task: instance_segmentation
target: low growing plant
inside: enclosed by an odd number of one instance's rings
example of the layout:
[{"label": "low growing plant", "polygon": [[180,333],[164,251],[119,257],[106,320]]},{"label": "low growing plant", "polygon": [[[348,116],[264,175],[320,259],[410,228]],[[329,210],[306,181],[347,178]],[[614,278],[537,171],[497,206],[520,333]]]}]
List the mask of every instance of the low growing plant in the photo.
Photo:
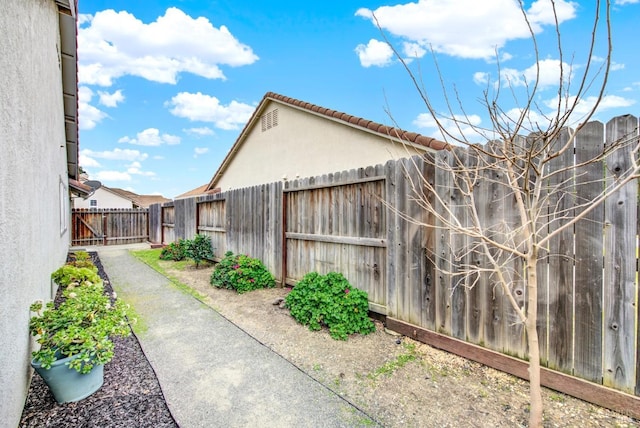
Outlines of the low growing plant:
[{"label": "low growing plant", "polygon": [[92,263],[90,267],[78,267],[73,264],[65,264],[52,273],[51,277],[60,287],[67,287],[71,284],[76,284],[81,285],[87,283],[98,283],[102,281],[97,272],[97,269]]},{"label": "low growing plant", "polygon": [[32,335],[37,337],[37,341],[41,346],[40,350],[32,353],[33,357],[47,370],[56,360],[76,355],[79,356],[68,363],[69,367],[81,373],[88,373],[94,366],[107,363],[112,359],[114,346],[111,337],[116,336],[127,336],[131,333],[128,321],[128,306],[117,300],[112,301],[113,296],[105,294],[103,285],[101,281],[94,283],[85,283],[82,287],[69,286],[63,292],[64,300],[56,307],[52,301],[45,305],[40,301],[31,305],[30,310],[37,314],[30,319],[29,328]]},{"label": "low growing plant", "polygon": [[343,274],[332,272],[324,276],[312,271],[303,277],[286,297],[285,302],[292,316],[301,324],[308,325],[310,330],[320,330],[323,325],[328,327],[332,338],[342,340],[346,340],[349,334],[357,333],[366,334],[375,331],[375,326],[368,316],[368,293],[351,286]]},{"label": "low growing plant", "polygon": [[180,261],[186,258],[186,240],[182,239],[171,243],[163,248],[162,249],[159,257],[161,260]]},{"label": "low growing plant", "polygon": [[72,254],[73,260],[66,264],[72,265],[79,268],[91,268],[97,272],[97,268],[95,266],[92,261],[89,253],[85,251],[77,251]]},{"label": "low growing plant", "polygon": [[200,263],[204,260],[211,259],[213,258],[213,251],[210,237],[206,235],[197,234],[192,240],[187,240],[185,246],[185,253],[186,257],[191,258],[195,263],[197,269]]},{"label": "low growing plant", "polygon": [[260,260],[246,255],[235,255],[229,251],[221,261],[217,265],[210,278],[211,285],[220,288],[235,290],[239,293],[242,293],[262,288],[271,288],[275,287],[275,279]]}]

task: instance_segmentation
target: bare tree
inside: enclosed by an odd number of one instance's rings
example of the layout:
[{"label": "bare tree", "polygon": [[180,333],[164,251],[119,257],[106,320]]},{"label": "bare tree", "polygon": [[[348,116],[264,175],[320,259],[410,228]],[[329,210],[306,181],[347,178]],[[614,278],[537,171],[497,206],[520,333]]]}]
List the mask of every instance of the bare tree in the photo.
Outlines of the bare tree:
[{"label": "bare tree", "polygon": [[[586,62],[581,68],[566,64],[555,4],[550,1],[556,21],[555,31],[559,71],[557,86],[557,102],[552,113],[545,112],[536,102],[539,90],[540,56],[535,34],[521,1],[523,24],[528,26],[538,69],[536,79],[528,83],[526,96],[515,115],[503,107],[504,87],[511,102],[516,99],[514,84],[503,81],[488,85],[481,100],[492,125],[484,129],[474,126],[457,94],[442,88],[449,114],[439,114],[419,77],[388,40],[389,45],[408,72],[426,107],[435,120],[450,149],[426,157],[439,180],[407,171],[416,200],[427,213],[426,220],[410,218],[414,223],[448,232],[451,245],[445,258],[435,253],[432,261],[442,274],[449,278],[453,287],[473,287],[483,278],[505,296],[517,316],[514,322],[524,325],[528,352],[530,385],[530,427],[541,427],[543,408],[540,379],[540,346],[537,328],[541,266],[559,255],[554,243],[559,235],[573,232],[574,226],[613,194],[636,184],[630,182],[639,177],[638,134],[613,136],[610,143],[585,155],[575,155],[576,138],[594,115],[605,93],[611,61],[610,1],[597,2],[590,42],[586,48]],[[492,197],[511,207],[513,216],[482,213],[477,195],[478,186],[490,186]],[[603,63],[595,64],[594,53],[601,34],[607,45]],[[588,94],[594,94],[595,102],[586,112],[578,106]],[[583,191],[588,187],[599,189],[594,192]],[[485,144],[475,143],[480,138]],[[452,123],[456,131],[450,131]]]}]

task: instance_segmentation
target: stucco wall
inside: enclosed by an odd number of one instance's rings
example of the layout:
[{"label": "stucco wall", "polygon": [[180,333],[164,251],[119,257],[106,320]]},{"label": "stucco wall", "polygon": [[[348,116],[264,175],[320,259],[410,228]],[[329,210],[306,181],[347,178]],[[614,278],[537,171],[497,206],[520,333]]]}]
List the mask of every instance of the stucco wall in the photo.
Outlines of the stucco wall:
[{"label": "stucco wall", "polygon": [[[74,208],[118,208],[116,209],[125,208],[133,208],[133,204],[132,201],[103,188],[98,188],[93,195],[86,199],[78,198],[74,198]],[[96,205],[92,207],[90,201],[92,200],[96,200]]]},{"label": "stucco wall", "polygon": [[57,8],[53,0],[3,0],[0,16],[0,102],[1,109],[0,120],[0,236],[0,387],[0,424],[4,426],[17,426],[23,407],[31,371],[29,366],[31,341],[28,333],[29,305],[37,299],[50,300],[52,292],[50,274],[65,261],[69,239],[69,230],[61,231],[62,214],[69,207],[67,179],[63,104],[59,55],[59,29]]},{"label": "stucco wall", "polygon": [[392,143],[389,139],[334,121],[324,116],[319,116],[293,108],[283,104],[272,102],[264,108],[266,113],[278,108],[278,125],[263,132],[260,121],[253,128],[216,186],[220,187],[222,191],[281,180],[285,176],[290,179],[313,176],[355,168],[382,164],[391,159],[400,159],[417,153],[413,148],[409,154],[406,147],[399,143]]}]

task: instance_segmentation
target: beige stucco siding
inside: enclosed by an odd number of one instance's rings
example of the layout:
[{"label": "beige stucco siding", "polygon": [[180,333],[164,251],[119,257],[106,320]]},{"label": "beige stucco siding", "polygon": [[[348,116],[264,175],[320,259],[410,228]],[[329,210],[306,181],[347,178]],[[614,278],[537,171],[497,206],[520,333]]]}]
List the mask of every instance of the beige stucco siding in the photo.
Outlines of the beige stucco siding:
[{"label": "beige stucco siding", "polygon": [[[263,132],[260,120],[251,129],[239,149],[215,186],[224,191],[233,188],[238,188],[281,180],[285,177],[289,179],[312,176],[384,163],[390,159],[396,159],[408,156],[407,148],[401,144],[391,142],[388,138],[349,126],[327,117],[300,110],[282,103],[270,102],[264,109],[264,115],[277,108],[278,124]],[[411,149],[411,154],[415,154],[415,149]]]},{"label": "beige stucco siding", "polygon": [[65,261],[69,240],[68,217],[69,204],[66,165],[65,135],[61,75],[58,52],[59,42],[58,13],[54,0],[3,0],[0,16],[0,110],[0,239],[0,338],[0,420],[4,426],[17,426],[23,407],[31,371],[29,366],[31,343],[28,331],[29,305],[37,299],[49,300],[53,294],[49,274]]}]

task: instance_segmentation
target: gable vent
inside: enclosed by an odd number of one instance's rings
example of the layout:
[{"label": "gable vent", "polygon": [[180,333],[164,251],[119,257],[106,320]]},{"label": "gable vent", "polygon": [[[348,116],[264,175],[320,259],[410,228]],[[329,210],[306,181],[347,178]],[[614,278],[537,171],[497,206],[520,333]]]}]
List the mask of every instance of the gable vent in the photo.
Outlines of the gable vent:
[{"label": "gable vent", "polygon": [[261,117],[261,126],[262,132],[264,132],[278,125],[278,109],[275,109],[265,114]]}]

